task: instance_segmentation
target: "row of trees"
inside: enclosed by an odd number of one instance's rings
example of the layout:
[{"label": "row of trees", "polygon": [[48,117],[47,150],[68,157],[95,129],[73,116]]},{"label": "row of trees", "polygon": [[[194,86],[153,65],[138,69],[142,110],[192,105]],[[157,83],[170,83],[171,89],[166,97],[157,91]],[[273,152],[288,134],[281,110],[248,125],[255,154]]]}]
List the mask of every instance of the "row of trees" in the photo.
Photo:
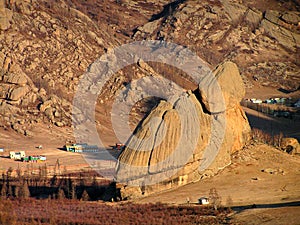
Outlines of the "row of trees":
[{"label": "row of trees", "polygon": [[10,184],[5,182],[2,185],[0,195],[1,193],[1,198],[14,197],[18,198],[25,199],[30,197],[30,193],[28,185],[28,183],[24,180],[17,186],[8,185]]},{"label": "row of trees", "polygon": [[[68,174],[66,173],[60,176],[56,175],[50,178],[47,177],[47,170],[46,166],[41,169],[39,174],[30,176],[28,176],[26,172],[22,173],[17,170],[16,172],[16,176],[12,176],[13,169],[9,168],[6,172],[2,174],[2,179],[0,179],[0,193],[1,199],[11,198],[26,199],[30,197],[56,199],[78,199],[86,201],[91,200],[98,200],[102,199],[109,200],[113,197],[115,199],[115,184],[108,181],[102,180],[99,183],[98,176],[89,174],[85,175],[79,174]],[[109,197],[107,193],[111,194]]]}]

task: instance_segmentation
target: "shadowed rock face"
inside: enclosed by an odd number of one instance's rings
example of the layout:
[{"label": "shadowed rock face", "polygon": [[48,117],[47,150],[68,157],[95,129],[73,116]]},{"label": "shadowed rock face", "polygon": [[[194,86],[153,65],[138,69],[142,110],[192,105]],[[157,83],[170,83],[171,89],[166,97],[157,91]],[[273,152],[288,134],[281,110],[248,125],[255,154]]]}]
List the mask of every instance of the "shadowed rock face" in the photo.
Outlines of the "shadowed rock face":
[{"label": "shadowed rock face", "polygon": [[[243,147],[249,138],[250,128],[246,117],[239,103],[245,92],[242,80],[236,65],[231,62],[226,62],[221,64],[214,70],[213,74],[217,81],[222,92],[217,94],[216,87],[210,82],[200,83],[198,89],[193,93],[189,91],[178,96],[174,96],[173,100],[169,102],[162,100],[157,106],[140,124],[136,129],[135,133],[128,141],[127,146],[121,154],[119,158],[119,163],[117,169],[117,177],[119,181],[128,184],[128,185],[121,190],[123,198],[130,198],[145,194],[156,192],[186,184],[212,175],[231,163],[230,155]],[[213,104],[212,99],[217,101]]]}]

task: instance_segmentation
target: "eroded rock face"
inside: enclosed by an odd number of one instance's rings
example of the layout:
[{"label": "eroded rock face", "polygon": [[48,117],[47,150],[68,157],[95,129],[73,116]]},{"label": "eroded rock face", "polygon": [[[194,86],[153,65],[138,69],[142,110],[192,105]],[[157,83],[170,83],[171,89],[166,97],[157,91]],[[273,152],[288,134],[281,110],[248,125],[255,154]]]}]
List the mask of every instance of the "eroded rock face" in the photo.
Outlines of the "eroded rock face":
[{"label": "eroded rock face", "polygon": [[209,85],[199,83],[199,89],[195,91],[195,94],[190,91],[174,97],[171,101],[167,102],[163,100],[157,106],[144,120],[137,128],[134,135],[129,140],[125,149],[121,154],[119,158],[119,164],[117,168],[117,177],[119,181],[129,184],[121,190],[123,198],[133,198],[145,194],[145,195],[186,184],[215,174],[221,169],[230,164],[231,160],[230,155],[243,147],[249,138],[250,128],[246,117],[239,103],[245,92],[243,84],[238,70],[235,64],[230,62],[225,62],[217,67],[213,73],[222,91],[224,102],[220,99],[216,99],[216,107],[212,111],[208,101],[204,99],[211,99],[209,95],[214,93]]},{"label": "eroded rock face", "polygon": [[300,45],[300,34],[295,32],[290,31],[288,28],[292,27],[295,23],[296,20],[300,21],[300,16],[295,13],[289,12],[283,15],[280,12],[272,10],[267,10],[265,14],[265,19],[263,19],[261,23],[261,27],[264,29],[267,34],[279,42],[281,45],[286,47],[295,52],[296,52]]}]

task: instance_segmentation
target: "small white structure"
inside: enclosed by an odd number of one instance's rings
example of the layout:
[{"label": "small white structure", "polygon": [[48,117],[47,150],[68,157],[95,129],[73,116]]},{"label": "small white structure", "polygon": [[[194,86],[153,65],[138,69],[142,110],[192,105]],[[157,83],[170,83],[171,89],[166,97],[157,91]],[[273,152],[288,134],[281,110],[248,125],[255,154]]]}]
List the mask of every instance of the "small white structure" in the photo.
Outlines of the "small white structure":
[{"label": "small white structure", "polygon": [[0,153],[3,153],[4,152],[4,148],[0,148]]},{"label": "small white structure", "polygon": [[10,151],[10,158],[16,160],[20,160],[26,156],[25,153],[25,151],[16,152],[12,151]]},{"label": "small white structure", "polygon": [[209,199],[206,197],[202,197],[198,199],[199,204],[204,205],[208,205],[209,203]]},{"label": "small white structure", "polygon": [[253,98],[249,100],[253,103],[260,104],[263,102],[261,99],[260,99]]},{"label": "small white structure", "polygon": [[42,161],[46,161],[46,156],[39,156],[39,160]]}]

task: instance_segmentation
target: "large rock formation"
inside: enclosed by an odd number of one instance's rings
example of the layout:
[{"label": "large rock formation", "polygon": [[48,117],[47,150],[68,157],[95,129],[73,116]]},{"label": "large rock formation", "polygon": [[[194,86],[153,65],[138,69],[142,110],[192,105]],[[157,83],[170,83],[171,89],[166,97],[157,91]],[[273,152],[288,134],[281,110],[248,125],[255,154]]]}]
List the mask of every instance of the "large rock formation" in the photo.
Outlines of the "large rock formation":
[{"label": "large rock formation", "polygon": [[[225,62],[217,67],[213,73],[217,81],[222,92],[216,95],[217,89],[211,82],[200,83],[198,88],[194,93],[190,91],[174,97],[171,101],[166,101],[162,100],[157,106],[142,122],[137,128],[134,134],[129,140],[126,147],[119,157],[119,163],[117,169],[117,175],[118,181],[128,184],[122,188],[121,192],[123,198],[130,198],[171,188],[198,180],[212,175],[216,173],[221,169],[230,164],[231,160],[230,155],[244,146],[249,137],[250,128],[246,117],[239,103],[245,92],[242,80],[236,65],[231,62]],[[214,97],[217,103],[211,102]]]}]

